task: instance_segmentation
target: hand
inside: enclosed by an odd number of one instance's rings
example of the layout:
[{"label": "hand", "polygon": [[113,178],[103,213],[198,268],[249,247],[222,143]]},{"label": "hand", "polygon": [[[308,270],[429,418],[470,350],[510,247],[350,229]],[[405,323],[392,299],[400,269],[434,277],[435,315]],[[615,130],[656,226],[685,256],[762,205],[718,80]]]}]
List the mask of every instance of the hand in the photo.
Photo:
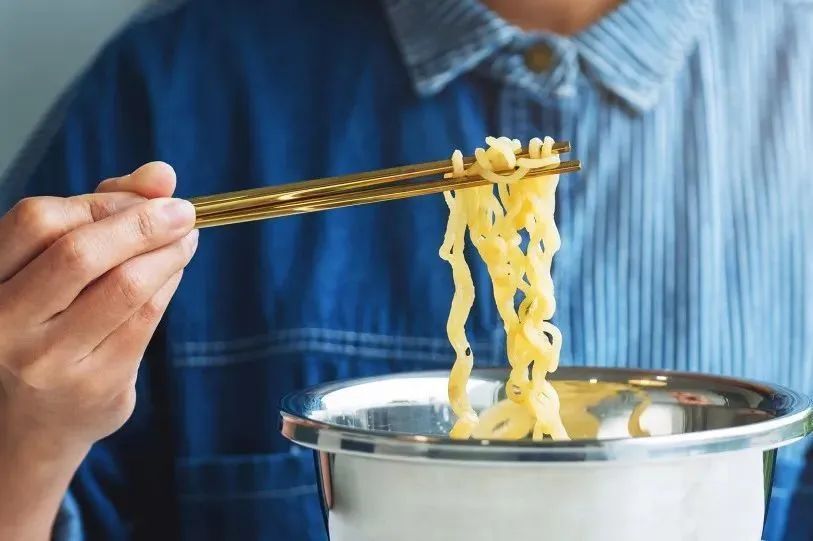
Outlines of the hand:
[{"label": "hand", "polygon": [[[64,486],[92,444],[118,429],[132,413],[135,402],[134,383],[142,355],[197,246],[194,208],[187,202],[166,197],[174,191],[174,173],[166,164],[152,163],[127,176],[102,182],[96,194],[65,198],[42,197],[23,200],[0,220],[0,479],[4,495],[0,510],[0,538],[5,539],[3,527],[15,485],[22,494],[39,491],[32,506],[39,507],[47,487],[37,487],[36,475],[43,474],[56,486],[64,476]],[[20,512],[13,519],[20,523]]]}]

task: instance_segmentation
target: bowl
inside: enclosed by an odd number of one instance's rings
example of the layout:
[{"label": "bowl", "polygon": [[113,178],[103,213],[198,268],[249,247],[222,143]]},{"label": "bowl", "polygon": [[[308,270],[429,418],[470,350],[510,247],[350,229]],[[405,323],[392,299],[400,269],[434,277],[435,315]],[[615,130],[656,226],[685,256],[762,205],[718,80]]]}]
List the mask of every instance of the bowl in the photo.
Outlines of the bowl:
[{"label": "bowl", "polygon": [[[560,393],[563,420],[571,441],[450,440],[446,435],[455,421],[447,400],[447,372],[420,372],[330,383],[288,395],[281,404],[281,431],[287,439],[313,450],[326,526],[331,541],[486,541],[518,539],[548,541],[661,541],[714,540],[760,541],[766,515],[777,448],[804,438],[813,426],[810,399],[778,385],[708,375],[609,368],[561,368],[549,378]],[[467,388],[473,405],[479,413],[504,398],[507,369],[475,369]]]}]

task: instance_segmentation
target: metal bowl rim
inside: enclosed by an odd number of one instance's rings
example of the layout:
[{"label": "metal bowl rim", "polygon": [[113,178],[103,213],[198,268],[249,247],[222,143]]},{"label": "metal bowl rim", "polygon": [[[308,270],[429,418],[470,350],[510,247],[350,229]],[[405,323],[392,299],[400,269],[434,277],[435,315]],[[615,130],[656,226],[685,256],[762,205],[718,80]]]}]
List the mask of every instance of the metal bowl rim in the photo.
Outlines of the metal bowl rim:
[{"label": "metal bowl rim", "polygon": [[[566,374],[587,374],[608,376],[612,379],[640,379],[661,376],[674,379],[721,384],[736,388],[749,389],[760,394],[773,393],[789,400],[791,407],[773,419],[734,427],[720,428],[680,434],[662,435],[639,438],[587,439],[568,441],[553,441],[455,440],[440,436],[365,430],[308,418],[297,410],[296,404],[308,395],[326,393],[370,382],[394,379],[448,377],[448,371],[439,370],[406,372],[325,383],[287,394],[281,401],[281,427],[284,436],[294,442],[321,451],[378,456],[392,458],[490,462],[515,461],[531,462],[548,461],[574,461],[664,458],[750,449],[766,450],[789,444],[807,435],[813,427],[813,405],[808,397],[781,385],[731,377],[679,371],[623,368],[580,367],[561,367],[552,377],[567,380]],[[491,373],[506,373],[505,368],[494,367],[473,369],[472,378]]]}]

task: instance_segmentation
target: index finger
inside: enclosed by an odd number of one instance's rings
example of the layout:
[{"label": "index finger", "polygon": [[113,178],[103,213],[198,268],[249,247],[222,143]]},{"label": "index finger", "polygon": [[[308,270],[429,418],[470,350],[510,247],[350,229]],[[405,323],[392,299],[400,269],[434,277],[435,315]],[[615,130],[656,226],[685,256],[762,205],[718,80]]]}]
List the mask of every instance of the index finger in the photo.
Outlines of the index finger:
[{"label": "index finger", "polygon": [[[175,190],[175,173],[171,167],[161,162],[153,162],[141,166],[132,173],[123,177],[111,178],[101,183],[97,189],[98,195],[86,195],[69,198],[41,197],[26,199],[17,204],[8,214],[0,219],[0,285],[20,270],[59,238],[75,228],[100,220],[146,199],[169,197]],[[126,192],[117,195],[113,192]]]},{"label": "index finger", "polygon": [[104,220],[83,226],[62,237],[21,271],[3,285],[9,292],[13,306],[19,307],[18,317],[33,318],[44,321],[67,308],[85,287],[111,269],[136,256],[159,248],[179,239],[191,231],[195,221],[195,208],[186,200],[161,198],[147,201]]},{"label": "index finger", "polygon": [[111,215],[144,201],[144,198],[133,193],[110,193],[106,194],[84,195],[67,198],[49,197],[41,197],[22,200],[10,211],[0,219],[0,283],[9,279],[59,238],[75,228],[104,219]]}]

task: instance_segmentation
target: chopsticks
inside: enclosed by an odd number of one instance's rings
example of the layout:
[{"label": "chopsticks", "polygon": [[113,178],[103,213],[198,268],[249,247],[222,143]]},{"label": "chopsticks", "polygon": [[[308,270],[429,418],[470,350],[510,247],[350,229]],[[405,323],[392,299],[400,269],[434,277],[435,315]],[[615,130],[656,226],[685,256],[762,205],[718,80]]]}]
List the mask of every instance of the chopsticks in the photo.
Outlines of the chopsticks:
[{"label": "chopsticks", "polygon": [[[201,228],[233,224],[364,204],[381,202],[487,185],[491,182],[478,176],[455,178],[442,178],[443,174],[452,172],[451,160],[447,159],[438,161],[354,174],[317,179],[274,186],[198,197],[190,199],[197,211],[196,227]],[[578,171],[581,167],[579,161],[572,160],[532,170],[524,177],[523,181],[537,177]],[[570,152],[570,143],[560,142],[553,145],[553,151],[560,154]],[[440,179],[417,182],[415,179],[440,175]],[[475,162],[474,157],[466,157],[463,162],[467,166]],[[528,157],[527,150],[523,150],[517,157]]]}]

